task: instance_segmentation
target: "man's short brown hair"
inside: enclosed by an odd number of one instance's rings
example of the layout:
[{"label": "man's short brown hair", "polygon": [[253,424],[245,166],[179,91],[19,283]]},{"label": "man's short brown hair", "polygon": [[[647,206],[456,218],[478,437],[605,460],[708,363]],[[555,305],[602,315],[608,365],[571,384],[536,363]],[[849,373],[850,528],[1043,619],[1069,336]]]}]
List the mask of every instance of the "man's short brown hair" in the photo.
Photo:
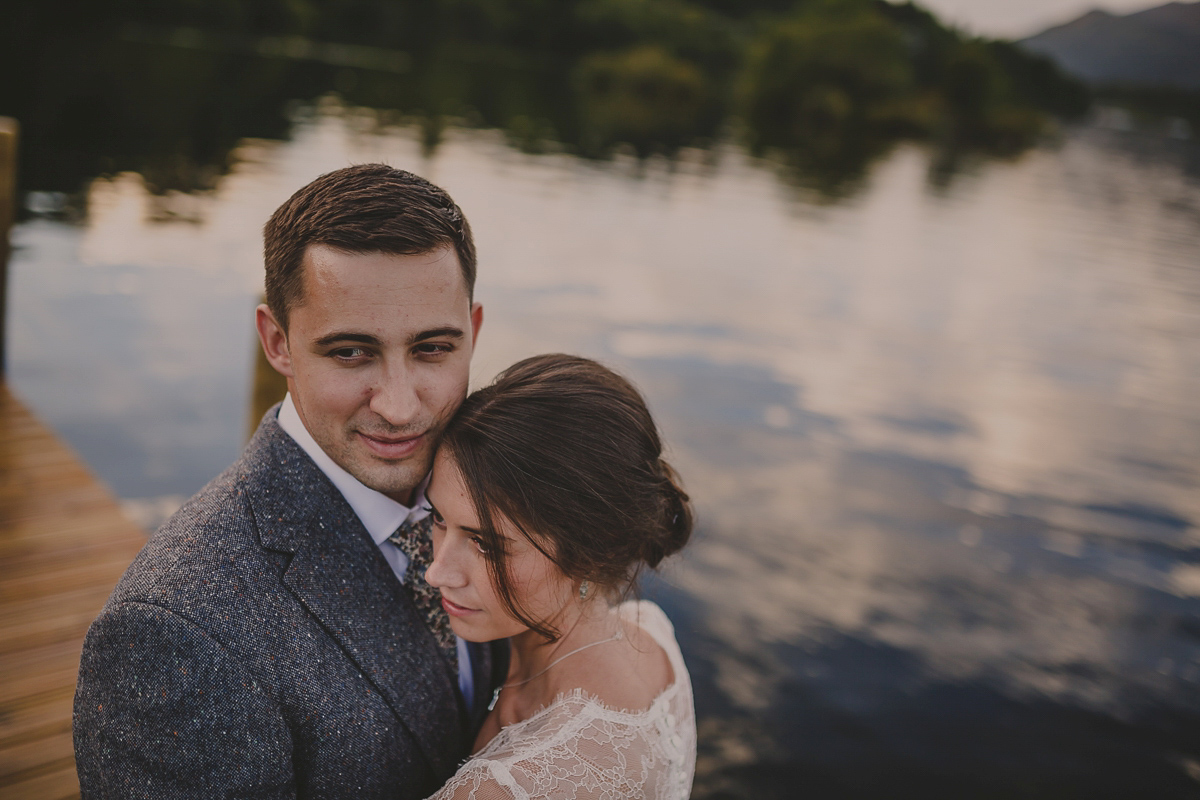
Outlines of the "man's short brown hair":
[{"label": "man's short brown hair", "polygon": [[290,309],[303,302],[303,261],[308,246],[320,243],[350,253],[375,252],[398,255],[423,254],[444,246],[452,246],[458,258],[469,298],[473,296],[476,268],[476,255],[470,227],[460,209],[443,189],[409,172],[381,164],[361,164],[326,173],[296,192],[276,210],[264,227],[265,292],[267,305],[286,334]]}]

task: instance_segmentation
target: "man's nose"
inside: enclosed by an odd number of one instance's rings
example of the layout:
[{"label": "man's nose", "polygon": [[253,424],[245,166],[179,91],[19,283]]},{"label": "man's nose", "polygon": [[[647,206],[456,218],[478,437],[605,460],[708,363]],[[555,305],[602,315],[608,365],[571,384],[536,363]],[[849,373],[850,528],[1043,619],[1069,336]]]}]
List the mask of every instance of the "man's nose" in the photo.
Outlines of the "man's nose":
[{"label": "man's nose", "polygon": [[402,366],[385,370],[379,385],[374,389],[369,405],[370,409],[394,427],[403,427],[419,419],[421,405],[420,396],[413,375]]}]

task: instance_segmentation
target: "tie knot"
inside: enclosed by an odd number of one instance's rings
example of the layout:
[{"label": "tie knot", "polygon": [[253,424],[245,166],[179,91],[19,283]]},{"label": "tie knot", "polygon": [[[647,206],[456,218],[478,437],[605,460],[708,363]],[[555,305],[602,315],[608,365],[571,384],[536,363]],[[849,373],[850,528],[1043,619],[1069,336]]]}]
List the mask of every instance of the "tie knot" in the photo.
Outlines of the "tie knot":
[{"label": "tie knot", "polygon": [[427,515],[419,520],[413,521],[411,517],[405,519],[397,529],[387,540],[396,545],[406,554],[411,561],[415,560],[428,562],[432,560],[432,545],[430,537],[431,517]]}]

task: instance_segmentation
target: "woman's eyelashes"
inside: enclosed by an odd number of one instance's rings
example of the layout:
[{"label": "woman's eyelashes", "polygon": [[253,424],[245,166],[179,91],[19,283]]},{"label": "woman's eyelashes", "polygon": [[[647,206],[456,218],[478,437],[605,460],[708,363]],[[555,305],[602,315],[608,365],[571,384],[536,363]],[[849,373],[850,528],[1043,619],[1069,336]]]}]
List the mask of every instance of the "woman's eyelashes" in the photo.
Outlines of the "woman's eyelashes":
[{"label": "woman's eyelashes", "polygon": [[434,525],[441,527],[445,527],[445,520],[435,507],[434,508],[431,504],[425,507],[425,510],[429,512]]},{"label": "woman's eyelashes", "polygon": [[[445,530],[447,527],[447,522],[434,506],[431,503],[424,508],[429,512],[433,525],[440,530]],[[476,533],[469,533],[469,539],[474,545],[480,554],[487,555],[490,550],[482,534]],[[468,528],[463,530],[469,532],[472,530]]]}]

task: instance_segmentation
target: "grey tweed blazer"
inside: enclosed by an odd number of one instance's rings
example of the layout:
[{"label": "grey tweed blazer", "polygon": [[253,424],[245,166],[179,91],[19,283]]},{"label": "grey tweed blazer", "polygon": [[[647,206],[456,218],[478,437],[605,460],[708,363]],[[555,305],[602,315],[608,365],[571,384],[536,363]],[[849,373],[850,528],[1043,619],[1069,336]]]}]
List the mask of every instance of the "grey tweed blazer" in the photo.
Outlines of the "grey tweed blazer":
[{"label": "grey tweed blazer", "polygon": [[440,787],[468,752],[490,691],[506,670],[506,645],[474,646],[475,704],[465,709],[450,669],[404,589],[344,498],[276,421],[276,408],[268,413],[240,459],[187,503],[150,540],[123,577],[86,637],[75,700],[74,740],[83,798],[422,798]]}]

